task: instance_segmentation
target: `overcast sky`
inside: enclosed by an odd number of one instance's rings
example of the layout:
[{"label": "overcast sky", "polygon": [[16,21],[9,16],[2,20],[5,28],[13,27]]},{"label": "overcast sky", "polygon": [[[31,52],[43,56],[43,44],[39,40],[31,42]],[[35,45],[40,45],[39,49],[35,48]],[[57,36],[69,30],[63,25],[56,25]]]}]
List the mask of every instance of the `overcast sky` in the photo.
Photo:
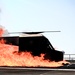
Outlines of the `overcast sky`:
[{"label": "overcast sky", "polygon": [[65,51],[66,54],[75,54],[75,0],[0,0],[0,6],[1,10],[0,19],[0,24],[4,26],[9,32],[26,31],[46,31],[55,30],[59,30],[62,32],[58,33],[44,33],[44,34],[50,41],[55,48],[61,50],[61,51]]}]

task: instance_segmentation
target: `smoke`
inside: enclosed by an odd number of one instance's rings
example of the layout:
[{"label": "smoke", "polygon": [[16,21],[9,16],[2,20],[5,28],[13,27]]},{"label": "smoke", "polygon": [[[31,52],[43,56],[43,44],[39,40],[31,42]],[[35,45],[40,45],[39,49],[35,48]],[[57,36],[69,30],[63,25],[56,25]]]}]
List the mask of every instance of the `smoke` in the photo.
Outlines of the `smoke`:
[{"label": "smoke", "polygon": [[0,25],[0,37],[2,37],[8,35],[8,31],[4,26]]}]

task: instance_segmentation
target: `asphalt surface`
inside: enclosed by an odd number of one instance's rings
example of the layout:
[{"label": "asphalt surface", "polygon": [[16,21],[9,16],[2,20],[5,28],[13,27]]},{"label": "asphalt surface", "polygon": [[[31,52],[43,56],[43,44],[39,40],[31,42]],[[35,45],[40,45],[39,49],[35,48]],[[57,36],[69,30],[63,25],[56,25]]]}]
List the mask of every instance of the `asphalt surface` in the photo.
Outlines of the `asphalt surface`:
[{"label": "asphalt surface", "polygon": [[0,67],[0,75],[75,75],[75,69],[58,69],[44,68],[23,68],[19,67],[21,68],[17,67],[18,68],[14,67]]},{"label": "asphalt surface", "polygon": [[73,71],[69,72],[71,71],[48,71],[46,70],[47,71],[43,70],[44,71],[36,70],[11,70],[13,71],[7,70],[9,71],[5,70],[0,70],[0,75],[75,75],[75,72]]}]

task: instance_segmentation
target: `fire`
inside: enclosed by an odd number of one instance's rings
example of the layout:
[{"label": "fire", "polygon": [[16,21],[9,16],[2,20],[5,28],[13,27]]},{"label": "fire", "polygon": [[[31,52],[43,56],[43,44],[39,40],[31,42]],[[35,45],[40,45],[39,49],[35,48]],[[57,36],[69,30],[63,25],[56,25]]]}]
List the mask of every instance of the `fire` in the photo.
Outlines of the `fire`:
[{"label": "fire", "polygon": [[54,67],[63,66],[62,62],[63,64],[65,61],[56,62],[54,61],[44,60],[44,54],[42,54],[39,56],[32,56],[31,52],[18,52],[19,48],[18,46],[9,45],[5,44],[0,44],[0,66],[22,66],[35,67],[41,67],[39,66],[46,67]]},{"label": "fire", "polygon": [[5,44],[6,42],[7,41],[2,38],[0,41],[1,44]]},{"label": "fire", "polygon": [[[64,60],[59,62],[57,62],[48,60],[44,60],[44,55],[46,54],[42,54],[39,56],[34,56],[30,53],[32,52],[19,52],[19,46],[9,45],[10,44],[5,44],[6,41],[3,39],[1,39],[0,42],[0,66],[20,66],[33,67],[56,67],[63,66],[62,62],[63,63],[69,63]],[[4,31],[2,30],[4,29],[0,29],[0,35],[1,37]]]}]

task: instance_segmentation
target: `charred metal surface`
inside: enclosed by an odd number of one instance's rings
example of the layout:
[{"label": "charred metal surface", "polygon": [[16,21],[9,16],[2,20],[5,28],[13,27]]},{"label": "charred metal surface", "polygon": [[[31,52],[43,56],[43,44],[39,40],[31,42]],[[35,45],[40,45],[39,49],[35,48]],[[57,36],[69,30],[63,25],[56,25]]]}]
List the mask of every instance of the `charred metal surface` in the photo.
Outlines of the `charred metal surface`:
[{"label": "charred metal surface", "polygon": [[40,56],[41,53],[45,54],[44,59],[49,59],[53,61],[59,61],[63,60],[63,52],[55,50],[52,45],[47,38],[43,36],[38,36],[40,37],[20,37],[19,40],[19,51],[26,51],[31,52],[33,56]]}]

